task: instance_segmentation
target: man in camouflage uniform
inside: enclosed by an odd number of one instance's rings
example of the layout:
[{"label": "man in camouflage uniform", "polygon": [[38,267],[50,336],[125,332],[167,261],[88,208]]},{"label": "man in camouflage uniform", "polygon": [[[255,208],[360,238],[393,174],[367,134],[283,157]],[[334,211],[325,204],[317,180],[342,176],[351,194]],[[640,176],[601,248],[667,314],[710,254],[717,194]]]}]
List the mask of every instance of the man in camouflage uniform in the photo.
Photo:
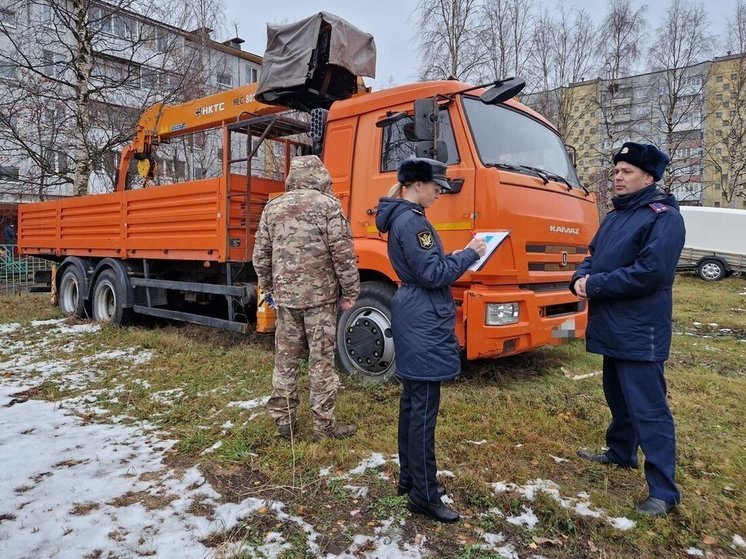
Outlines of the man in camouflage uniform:
[{"label": "man in camouflage uniform", "polygon": [[297,157],[291,161],[284,194],[267,203],[261,217],[253,254],[253,262],[260,288],[275,299],[277,307],[275,368],[273,374],[273,392],[266,407],[276,423],[279,435],[290,438],[295,428],[295,413],[299,403],[297,388],[300,361],[308,344],[308,362],[314,431],[313,439],[348,437],[355,433],[356,425],[346,425],[335,422],[334,409],[339,380],[334,363],[337,304],[341,289],[340,307],[343,311],[351,308],[359,294],[360,288],[351,233],[339,201],[331,192],[331,177],[319,158],[313,155]]}]

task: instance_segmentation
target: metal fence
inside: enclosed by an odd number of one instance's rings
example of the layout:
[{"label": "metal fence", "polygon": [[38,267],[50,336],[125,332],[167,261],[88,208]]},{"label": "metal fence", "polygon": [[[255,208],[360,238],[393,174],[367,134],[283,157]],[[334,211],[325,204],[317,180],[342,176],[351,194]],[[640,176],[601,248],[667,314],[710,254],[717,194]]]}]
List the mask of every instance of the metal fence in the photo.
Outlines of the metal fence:
[{"label": "metal fence", "polygon": [[33,282],[34,271],[51,270],[52,262],[40,258],[18,255],[16,245],[12,244],[0,244],[0,294],[6,294],[21,291],[26,291],[39,286]]}]

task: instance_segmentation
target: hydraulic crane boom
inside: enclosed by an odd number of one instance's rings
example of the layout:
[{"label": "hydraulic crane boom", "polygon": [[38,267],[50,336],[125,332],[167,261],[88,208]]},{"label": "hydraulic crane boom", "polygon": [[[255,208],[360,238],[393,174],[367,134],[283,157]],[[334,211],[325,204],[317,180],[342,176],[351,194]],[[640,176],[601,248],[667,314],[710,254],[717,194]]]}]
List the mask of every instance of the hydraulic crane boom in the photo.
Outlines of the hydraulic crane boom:
[{"label": "hydraulic crane boom", "polygon": [[[218,127],[226,123],[239,121],[246,118],[271,114],[286,111],[287,107],[279,105],[271,105],[260,102],[255,99],[258,83],[252,83],[197,99],[174,105],[159,103],[152,106],[145,111],[138,122],[135,136],[131,144],[122,149],[120,170],[126,170],[133,156],[139,160],[149,159],[153,146],[178,136]],[[126,173],[120,172],[117,181],[116,190],[125,190]]]}]

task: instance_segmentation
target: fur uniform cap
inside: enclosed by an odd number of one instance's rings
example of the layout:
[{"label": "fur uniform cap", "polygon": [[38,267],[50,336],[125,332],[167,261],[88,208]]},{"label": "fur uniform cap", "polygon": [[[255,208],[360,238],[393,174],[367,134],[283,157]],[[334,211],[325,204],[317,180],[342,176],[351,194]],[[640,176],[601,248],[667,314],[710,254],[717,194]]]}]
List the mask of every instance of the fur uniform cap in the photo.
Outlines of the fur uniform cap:
[{"label": "fur uniform cap", "polygon": [[427,158],[413,158],[402,161],[397,172],[397,180],[405,186],[417,181],[428,182],[433,181],[445,190],[451,191],[452,189],[446,178],[447,165],[439,161]]},{"label": "fur uniform cap", "polygon": [[650,174],[656,182],[661,179],[670,160],[669,156],[652,144],[643,144],[631,142],[625,142],[619,152],[618,151],[613,157],[614,164],[623,161],[635,166]]}]

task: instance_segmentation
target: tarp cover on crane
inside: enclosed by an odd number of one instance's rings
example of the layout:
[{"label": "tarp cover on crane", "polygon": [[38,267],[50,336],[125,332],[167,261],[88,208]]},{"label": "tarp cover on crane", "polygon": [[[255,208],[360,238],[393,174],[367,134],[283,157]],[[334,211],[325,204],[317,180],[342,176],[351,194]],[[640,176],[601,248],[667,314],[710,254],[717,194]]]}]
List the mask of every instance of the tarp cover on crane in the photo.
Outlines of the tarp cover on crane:
[{"label": "tarp cover on crane", "polygon": [[357,92],[357,76],[375,77],[376,50],[373,36],[361,31],[342,18],[326,12],[320,12],[310,17],[287,25],[267,25],[267,46],[263,59],[257,93],[257,98],[262,102],[270,104],[280,104],[304,110],[321,107],[326,108],[335,100],[347,98]]}]

